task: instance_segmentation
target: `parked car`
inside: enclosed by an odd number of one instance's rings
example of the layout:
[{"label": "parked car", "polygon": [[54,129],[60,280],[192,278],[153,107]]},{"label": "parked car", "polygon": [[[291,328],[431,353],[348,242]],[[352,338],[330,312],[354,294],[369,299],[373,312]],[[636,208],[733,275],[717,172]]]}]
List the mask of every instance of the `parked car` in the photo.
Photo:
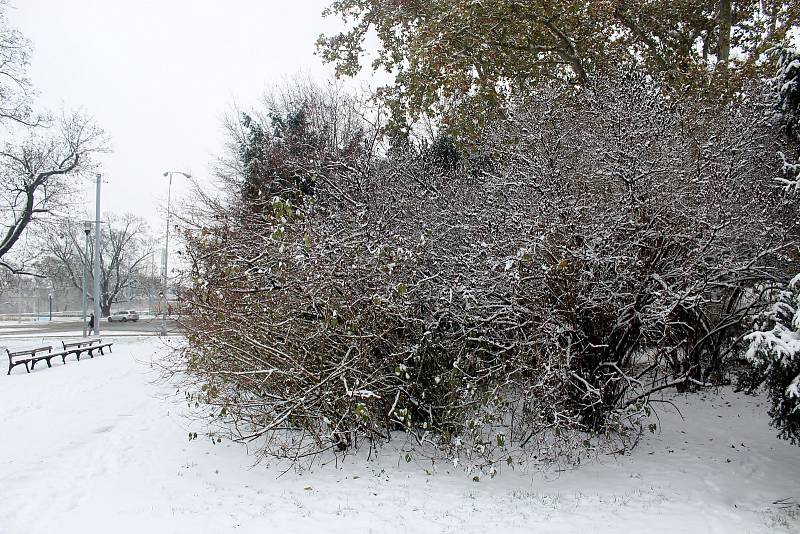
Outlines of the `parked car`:
[{"label": "parked car", "polygon": [[136,322],[139,318],[138,312],[134,310],[128,311],[119,311],[111,314],[108,318],[109,322],[119,321],[124,322],[131,321]]}]

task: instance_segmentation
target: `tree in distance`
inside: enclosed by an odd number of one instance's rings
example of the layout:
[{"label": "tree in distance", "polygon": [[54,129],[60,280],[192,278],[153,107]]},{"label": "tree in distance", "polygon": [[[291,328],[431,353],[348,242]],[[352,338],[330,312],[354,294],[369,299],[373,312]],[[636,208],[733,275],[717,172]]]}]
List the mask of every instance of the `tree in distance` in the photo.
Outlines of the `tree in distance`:
[{"label": "tree in distance", "polygon": [[[101,293],[100,300],[101,316],[109,316],[112,304],[123,301],[124,294],[134,286],[140,286],[146,284],[147,272],[146,265],[154,250],[154,242],[149,233],[147,225],[141,218],[129,214],[120,218],[107,214],[101,230]],[[84,264],[91,266],[94,252],[94,240],[89,240],[88,255],[85,254],[84,237],[81,224],[77,221],[68,221],[57,226],[50,226],[44,234],[41,250],[44,255],[38,266],[47,276],[81,289]],[[92,267],[87,270],[87,284],[90,299],[94,298],[92,292],[94,276]]]}]

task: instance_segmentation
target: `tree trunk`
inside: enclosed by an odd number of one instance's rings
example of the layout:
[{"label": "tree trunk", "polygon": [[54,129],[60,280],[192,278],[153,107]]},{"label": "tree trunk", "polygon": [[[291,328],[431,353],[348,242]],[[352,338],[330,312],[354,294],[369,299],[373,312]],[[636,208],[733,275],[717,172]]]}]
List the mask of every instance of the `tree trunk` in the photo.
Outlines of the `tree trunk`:
[{"label": "tree trunk", "polygon": [[730,53],[730,43],[732,24],[732,0],[720,0],[719,23],[718,63],[718,65],[721,73],[726,77],[728,72],[728,64]]},{"label": "tree trunk", "polygon": [[777,0],[773,0],[770,4],[770,6],[768,9],[769,14],[768,35],[770,38],[775,34],[777,23],[777,19],[779,8]]}]

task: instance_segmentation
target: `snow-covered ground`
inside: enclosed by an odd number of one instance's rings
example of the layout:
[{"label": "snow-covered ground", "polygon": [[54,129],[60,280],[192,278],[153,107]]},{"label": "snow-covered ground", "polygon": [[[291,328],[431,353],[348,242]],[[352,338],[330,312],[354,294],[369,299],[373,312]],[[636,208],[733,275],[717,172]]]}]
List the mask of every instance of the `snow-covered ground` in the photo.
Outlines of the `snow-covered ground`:
[{"label": "snow-covered ground", "polygon": [[303,474],[254,463],[243,447],[229,442],[214,445],[208,439],[188,440],[189,432],[202,430],[183,416],[183,394],[158,379],[149,362],[165,349],[157,338],[116,339],[113,354],[41,369],[27,375],[18,366],[10,377],[0,377],[0,534],[70,533],[387,532],[687,532],[800,532],[800,449],[776,438],[767,424],[764,400],[725,390],[699,398],[675,395],[671,398],[686,419],[664,404],[660,412],[662,432],[646,436],[629,456],[605,456],[578,469],[529,474],[506,470],[495,478],[476,482],[451,468],[430,476],[421,465],[400,461],[398,453],[387,447],[371,462],[350,458],[344,464],[321,466]]}]

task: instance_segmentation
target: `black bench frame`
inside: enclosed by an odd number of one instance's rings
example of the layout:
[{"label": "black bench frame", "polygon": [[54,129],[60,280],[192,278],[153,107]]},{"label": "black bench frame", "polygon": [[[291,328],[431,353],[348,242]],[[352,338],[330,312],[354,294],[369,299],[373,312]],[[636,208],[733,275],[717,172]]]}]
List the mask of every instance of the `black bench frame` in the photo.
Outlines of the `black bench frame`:
[{"label": "black bench frame", "polygon": [[9,363],[7,375],[11,374],[12,369],[18,365],[24,365],[27,373],[29,373],[34,369],[37,362],[45,360],[48,367],[52,367],[51,358],[60,357],[65,365],[67,356],[74,354],[79,362],[82,353],[87,352],[92,359],[95,350],[99,350],[101,354],[105,354],[104,349],[108,348],[110,353],[113,342],[107,342],[103,343],[101,338],[91,338],[89,339],[84,339],[74,342],[69,342],[61,341],[63,350],[58,352],[52,352],[52,345],[42,346],[22,349],[13,351],[6,347]]},{"label": "black bench frame", "polygon": [[[7,375],[10,375],[12,368],[18,365],[24,365],[28,374],[34,368],[36,363],[42,360],[46,361],[48,367],[52,367],[51,362],[51,358],[62,355],[59,353],[52,353],[52,346],[43,346],[12,351],[6,347],[6,351],[9,359],[9,366]],[[37,355],[44,351],[48,353]],[[23,356],[30,355],[27,357]]]},{"label": "black bench frame", "polygon": [[109,342],[103,343],[101,338],[88,338],[73,342],[68,342],[62,341],[63,351],[56,354],[62,357],[62,363],[66,363],[66,357],[72,354],[76,356],[78,362],[83,352],[87,352],[92,359],[94,350],[99,350],[101,355],[104,354],[104,349],[108,348],[110,353],[113,342]]}]

